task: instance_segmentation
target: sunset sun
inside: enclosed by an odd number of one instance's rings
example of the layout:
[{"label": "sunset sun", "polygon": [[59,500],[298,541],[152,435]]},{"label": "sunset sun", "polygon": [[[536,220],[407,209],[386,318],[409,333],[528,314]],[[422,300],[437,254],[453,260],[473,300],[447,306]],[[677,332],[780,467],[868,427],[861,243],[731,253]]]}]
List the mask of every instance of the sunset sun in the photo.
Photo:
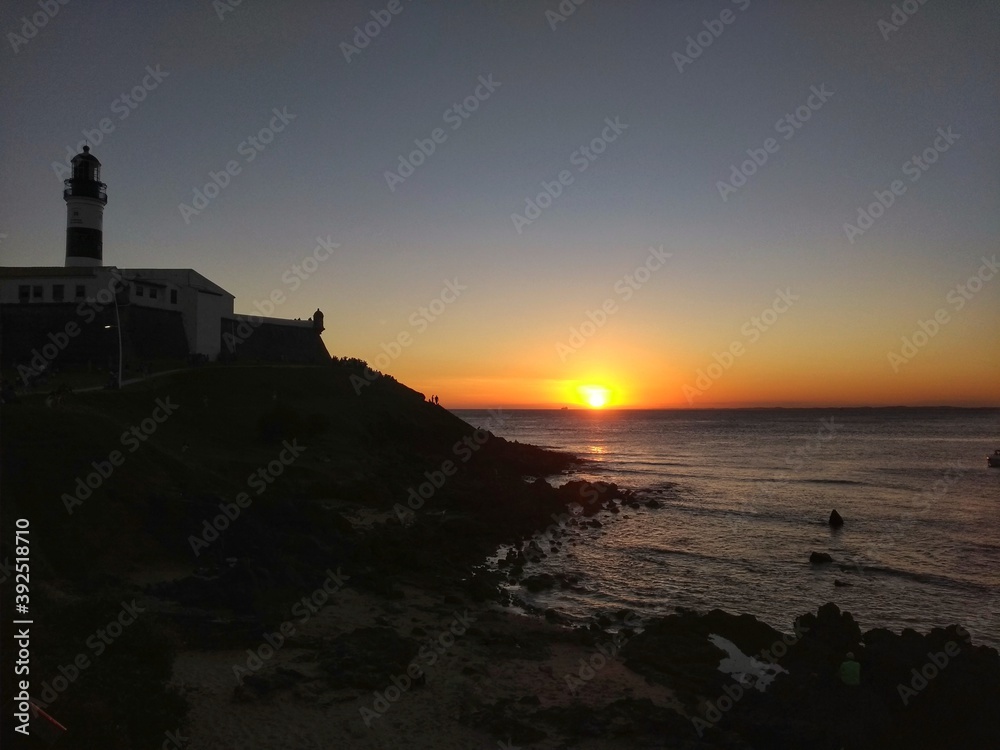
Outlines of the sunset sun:
[{"label": "sunset sun", "polygon": [[579,393],[584,403],[591,408],[598,409],[605,407],[610,402],[611,394],[611,390],[604,386],[596,385],[579,386]]}]

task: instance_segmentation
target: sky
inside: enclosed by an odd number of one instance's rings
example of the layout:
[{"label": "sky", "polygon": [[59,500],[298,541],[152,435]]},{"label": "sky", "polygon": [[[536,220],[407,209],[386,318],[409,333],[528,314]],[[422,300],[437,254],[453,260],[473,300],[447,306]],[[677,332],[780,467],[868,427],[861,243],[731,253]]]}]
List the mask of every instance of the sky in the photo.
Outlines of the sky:
[{"label": "sky", "polygon": [[1000,249],[999,6],[993,2],[763,2],[454,1],[288,2],[209,0],[50,3],[13,0],[1,12],[0,264],[63,265],[65,243],[64,166],[86,139],[101,162],[110,200],[104,214],[104,262],[122,267],[192,267],[236,295],[236,312],[252,312],[277,289],[285,296],[272,315],[304,318],[322,308],[331,355],[360,358],[451,408],[597,406],[636,408],[889,405],[1000,406]]}]

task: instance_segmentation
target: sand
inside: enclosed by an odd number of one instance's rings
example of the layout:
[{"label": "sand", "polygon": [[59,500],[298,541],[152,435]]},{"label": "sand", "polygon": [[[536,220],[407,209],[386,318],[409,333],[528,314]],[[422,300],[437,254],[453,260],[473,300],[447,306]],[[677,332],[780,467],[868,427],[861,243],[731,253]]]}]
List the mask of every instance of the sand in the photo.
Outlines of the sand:
[{"label": "sand", "polygon": [[[233,666],[247,666],[247,650],[212,651],[184,649],[175,661],[173,683],[191,704],[187,725],[181,730],[195,750],[299,750],[311,748],[407,748],[414,750],[520,747],[509,738],[476,724],[477,712],[497,701],[526,699],[534,710],[575,704],[597,709],[623,697],[648,698],[660,706],[679,708],[668,688],[652,684],[597,649],[568,641],[565,630],[537,618],[509,613],[494,605],[470,605],[451,598],[449,602],[413,587],[403,586],[404,598],[391,600],[345,587],[320,612],[301,625],[295,622],[296,632],[258,671],[262,676],[283,668],[302,676],[295,684],[261,697],[238,685]],[[360,627],[388,625],[401,635],[415,637],[414,626],[436,637],[458,618],[474,621],[426,670],[426,684],[406,690],[367,726],[360,709],[372,709],[376,698],[373,690],[326,689],[315,655],[324,641]],[[572,692],[567,685],[566,675],[580,675],[582,659],[599,667]],[[594,740],[574,747],[595,748],[629,747],[627,741]],[[530,745],[539,748],[566,747],[562,738],[552,731],[549,737]]]}]

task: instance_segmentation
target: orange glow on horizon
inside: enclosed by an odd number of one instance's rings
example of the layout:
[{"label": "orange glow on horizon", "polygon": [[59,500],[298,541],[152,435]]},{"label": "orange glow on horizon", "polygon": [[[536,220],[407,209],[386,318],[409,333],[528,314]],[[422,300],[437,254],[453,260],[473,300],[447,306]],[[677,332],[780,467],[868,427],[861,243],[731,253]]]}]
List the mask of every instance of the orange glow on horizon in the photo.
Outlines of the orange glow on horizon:
[{"label": "orange glow on horizon", "polygon": [[564,367],[541,367],[537,356],[508,360],[491,373],[487,367],[466,374],[435,372],[430,368],[419,373],[393,372],[401,381],[424,392],[439,394],[448,408],[579,409],[594,411],[617,409],[689,409],[795,407],[936,406],[997,407],[995,387],[996,350],[983,346],[969,354],[950,350],[962,342],[940,342],[941,352],[923,351],[895,373],[885,355],[872,345],[862,349],[864,357],[845,344],[828,342],[804,357],[775,337],[747,354],[721,373],[708,369],[713,348],[706,348],[709,354],[678,351],[647,353],[628,348],[586,351],[571,375]]},{"label": "orange glow on horizon", "polygon": [[[983,373],[975,373],[965,379],[965,387],[945,390],[931,377],[878,377],[873,373],[838,373],[837,377],[808,371],[778,374],[746,367],[746,372],[731,373],[688,401],[681,389],[693,381],[680,378],[645,379],[637,382],[622,381],[497,378],[437,378],[419,390],[438,393],[448,408],[520,408],[541,409],[578,408],[594,411],[610,409],[666,409],[798,407],[802,408],[882,406],[964,406],[997,407],[996,397],[985,387],[968,387],[984,380]],[[615,382],[613,388],[601,382]]]}]

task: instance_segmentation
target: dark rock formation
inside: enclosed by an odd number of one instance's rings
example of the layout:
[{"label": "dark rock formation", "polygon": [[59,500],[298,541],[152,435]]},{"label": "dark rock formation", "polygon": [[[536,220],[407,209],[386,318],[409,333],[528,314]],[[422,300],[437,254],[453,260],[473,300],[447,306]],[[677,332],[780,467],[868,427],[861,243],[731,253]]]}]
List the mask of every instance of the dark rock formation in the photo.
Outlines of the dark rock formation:
[{"label": "dark rock formation", "polygon": [[828,525],[832,528],[841,528],[844,524],[843,519],[835,508],[831,513],[828,521]]},{"label": "dark rock formation", "polygon": [[[968,633],[958,626],[933,630],[925,636],[908,629],[899,635],[879,628],[863,634],[851,615],[828,603],[815,613],[797,618],[793,634],[784,635],[748,616],[735,616],[716,610],[700,616],[685,611],[653,622],[621,650],[627,666],[654,680],[674,687],[692,719],[699,719],[706,736],[717,730],[736,735],[753,747],[882,750],[958,747],[1000,747],[1000,656],[995,649],[971,645]],[[762,662],[775,661],[783,670],[765,692],[760,692],[718,671],[719,660],[727,655],[707,640],[709,633],[719,634]],[[837,669],[849,651],[861,665],[862,684],[856,688],[841,684]]]},{"label": "dark rock formation", "polygon": [[521,582],[526,589],[531,592],[539,592],[554,587],[557,581],[555,577],[550,574],[543,573],[526,577]]},{"label": "dark rock formation", "polygon": [[826,564],[834,562],[832,556],[827,553],[817,552],[811,552],[809,560],[811,564]]},{"label": "dark rock formation", "polygon": [[697,695],[712,694],[723,686],[723,676],[717,669],[719,662],[727,654],[707,640],[710,634],[719,635],[733,642],[748,654],[756,654],[767,649],[782,637],[779,632],[749,615],[735,615],[716,609],[702,615],[688,610],[648,623],[642,633],[628,642],[621,650],[626,666],[654,681],[661,682],[674,688],[683,701],[685,697],[695,703]]},{"label": "dark rock formation", "polygon": [[620,488],[614,483],[595,482],[593,483],[580,480],[573,480],[560,487],[558,492],[565,505],[576,505],[580,507],[584,516],[592,516],[604,509],[618,512],[614,501],[634,503],[638,506],[633,492]]}]

